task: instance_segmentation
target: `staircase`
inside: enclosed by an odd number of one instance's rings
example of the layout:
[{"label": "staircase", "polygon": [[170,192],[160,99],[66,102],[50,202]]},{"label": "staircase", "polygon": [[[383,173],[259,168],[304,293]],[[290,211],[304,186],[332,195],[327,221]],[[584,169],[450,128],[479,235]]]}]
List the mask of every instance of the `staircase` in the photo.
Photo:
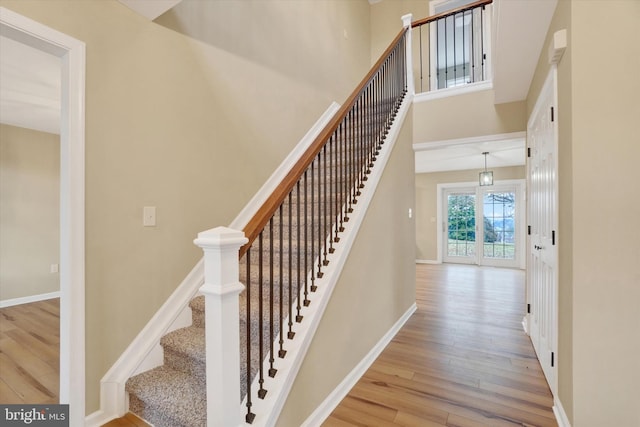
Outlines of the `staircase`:
[{"label": "staircase", "polygon": [[[312,304],[318,281],[329,267],[334,247],[338,245],[372,166],[406,94],[404,32],[401,32],[334,119],[307,150],[292,171],[299,169],[294,181],[285,184],[292,172],[283,180],[284,188],[272,194],[273,204],[268,200],[243,230],[250,241],[240,252],[239,279],[246,287],[239,297],[240,367],[240,389],[239,404],[246,396],[245,419],[250,424],[254,419],[252,400],[264,398],[269,391],[269,379],[278,375],[276,359],[287,357],[287,343],[296,336],[294,325],[304,320],[304,308]],[[194,427],[207,425],[205,316],[204,297],[200,296],[191,300],[192,325],[167,333],[160,341],[164,354],[163,365],[129,378],[125,387],[129,395],[129,410],[157,427]]]},{"label": "staircase", "polygon": [[[323,260],[326,240],[335,245],[340,239],[333,236],[344,224],[361,184],[355,175],[366,177],[367,162],[362,173],[339,173],[339,171],[354,171],[353,141],[372,136],[365,133],[348,138],[344,137],[337,144],[344,148],[335,153],[340,160],[331,165],[322,159],[314,170],[314,186],[308,176],[306,187],[296,188],[290,195],[291,208],[296,215],[277,215],[263,233],[261,252],[259,239],[253,247],[247,272],[247,255],[240,259],[240,282],[252,285],[240,295],[240,353],[242,362],[247,360],[247,322],[250,322],[250,367],[250,383],[259,374],[263,360],[282,354],[277,344],[271,353],[271,344],[279,341],[280,329],[284,324],[283,341],[294,337],[287,331],[291,306],[291,322],[302,321],[298,309],[309,304],[315,286],[311,280],[322,276],[322,270],[328,263]],[[203,295],[191,300],[192,325],[169,333],[160,340],[164,355],[164,365],[132,377],[127,381],[126,390],[129,394],[129,410],[155,426],[180,427],[206,426],[205,304]],[[325,215],[323,199],[325,187],[319,193],[315,181],[324,178],[325,169],[334,178],[326,190],[347,206],[341,207],[337,227],[334,220],[328,237],[324,230],[329,223]],[[247,363],[241,363],[241,400],[245,398],[247,389]],[[308,236],[314,231],[313,252],[309,244],[298,251],[298,240],[303,240],[305,232]],[[274,278],[265,277],[265,271],[273,271]],[[272,371],[261,374],[265,377],[274,375]],[[287,272],[280,279],[280,267]],[[283,209],[289,212],[288,198]],[[283,318],[279,317],[281,304],[283,309]],[[288,280],[291,268],[293,281]],[[384,139],[383,133],[378,139],[382,143]],[[262,339],[262,350],[260,350],[260,335]],[[318,222],[323,231],[318,231]],[[318,250],[322,254],[318,261]]]},{"label": "staircase", "polygon": [[155,426],[193,427],[206,425],[205,341],[204,324],[204,297],[197,297],[190,302],[193,323],[191,326],[174,331],[164,336],[161,341],[164,352],[164,365],[132,377],[126,384],[126,390],[129,394],[129,410]]}]

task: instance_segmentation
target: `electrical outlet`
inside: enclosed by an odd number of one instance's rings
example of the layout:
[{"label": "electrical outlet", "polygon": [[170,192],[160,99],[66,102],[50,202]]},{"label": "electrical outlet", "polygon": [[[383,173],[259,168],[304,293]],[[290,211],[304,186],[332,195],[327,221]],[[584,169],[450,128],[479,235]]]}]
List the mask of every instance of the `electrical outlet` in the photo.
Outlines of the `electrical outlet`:
[{"label": "electrical outlet", "polygon": [[154,206],[147,206],[143,208],[143,226],[147,227],[151,227],[156,226],[156,207]]}]

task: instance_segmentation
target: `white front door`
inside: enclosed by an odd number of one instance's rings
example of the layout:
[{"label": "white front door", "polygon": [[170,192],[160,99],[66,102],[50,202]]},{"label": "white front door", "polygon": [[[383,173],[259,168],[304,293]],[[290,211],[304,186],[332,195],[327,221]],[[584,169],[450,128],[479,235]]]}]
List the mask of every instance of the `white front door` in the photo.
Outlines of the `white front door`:
[{"label": "white front door", "polygon": [[528,186],[529,192],[528,203],[530,235],[529,240],[527,269],[528,273],[527,299],[529,316],[528,321],[530,336],[551,391],[555,394],[557,382],[556,374],[557,370],[557,243],[557,130],[556,71],[554,67],[548,76],[529,121],[527,131],[528,148],[531,152],[528,161]]}]

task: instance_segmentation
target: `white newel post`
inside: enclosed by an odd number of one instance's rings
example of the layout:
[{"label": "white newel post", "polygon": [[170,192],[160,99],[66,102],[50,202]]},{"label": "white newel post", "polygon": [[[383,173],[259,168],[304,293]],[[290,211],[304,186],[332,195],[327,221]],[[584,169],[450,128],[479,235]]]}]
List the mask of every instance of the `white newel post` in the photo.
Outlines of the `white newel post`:
[{"label": "white newel post", "polygon": [[194,243],[204,250],[204,285],[199,289],[205,295],[206,352],[207,427],[236,427],[243,424],[240,397],[240,361],[239,338],[239,295],[245,287],[239,281],[239,260],[238,256],[240,247],[248,241],[243,232],[223,227],[219,227],[199,233]]},{"label": "white newel post", "polygon": [[406,49],[406,60],[407,84],[408,94],[413,95],[415,94],[414,80],[413,76],[412,55],[413,57],[412,48],[412,29],[411,25],[412,21],[412,14],[407,14],[402,17],[403,27],[408,29],[406,35],[406,41],[405,45]]}]

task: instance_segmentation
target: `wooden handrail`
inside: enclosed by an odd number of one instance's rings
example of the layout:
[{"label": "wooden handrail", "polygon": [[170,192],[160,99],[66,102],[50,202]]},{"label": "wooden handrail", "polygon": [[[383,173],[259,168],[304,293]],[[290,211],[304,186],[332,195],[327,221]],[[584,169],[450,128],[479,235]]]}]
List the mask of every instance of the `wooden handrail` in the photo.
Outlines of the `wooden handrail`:
[{"label": "wooden handrail", "polygon": [[489,4],[493,2],[493,0],[480,0],[473,3],[468,4],[452,10],[428,17],[412,22],[411,27],[414,28],[421,26],[440,19],[463,12],[474,9],[478,7],[483,6]]},{"label": "wooden handrail", "polygon": [[243,230],[248,241],[239,251],[240,258],[244,255],[290,192],[329,139],[338,128],[357,101],[358,97],[370,82],[407,31],[407,28],[403,28],[356,88],[338,111],[316,138],[281,182],[249,221]]}]

